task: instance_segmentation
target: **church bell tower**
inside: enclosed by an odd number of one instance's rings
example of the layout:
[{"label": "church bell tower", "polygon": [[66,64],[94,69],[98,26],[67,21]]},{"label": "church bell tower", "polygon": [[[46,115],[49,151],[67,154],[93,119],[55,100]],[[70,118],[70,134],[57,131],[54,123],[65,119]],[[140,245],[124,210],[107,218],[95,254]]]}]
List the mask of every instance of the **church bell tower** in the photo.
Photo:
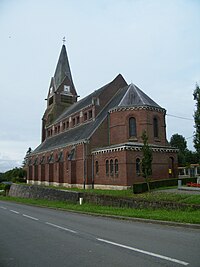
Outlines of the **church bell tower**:
[{"label": "church bell tower", "polygon": [[[63,43],[54,76],[51,79],[47,97],[47,107],[42,119],[42,143],[46,138],[46,127],[50,126],[62,113],[65,109],[69,107],[76,102],[78,97],[73,81],[71,72],[65,44]],[[63,42],[66,40],[63,38]]]}]

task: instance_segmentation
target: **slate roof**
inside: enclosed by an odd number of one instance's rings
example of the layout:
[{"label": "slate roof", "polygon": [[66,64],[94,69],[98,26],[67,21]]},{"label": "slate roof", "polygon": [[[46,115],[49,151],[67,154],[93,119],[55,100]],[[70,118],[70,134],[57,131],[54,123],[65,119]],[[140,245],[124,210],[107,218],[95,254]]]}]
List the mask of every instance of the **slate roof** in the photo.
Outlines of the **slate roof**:
[{"label": "slate roof", "polygon": [[148,96],[141,90],[135,85],[134,84],[130,84],[128,87],[126,92],[124,96],[121,101],[120,100],[119,106],[149,106],[153,107],[162,108]]},{"label": "slate roof", "polygon": [[96,90],[94,92],[87,96],[75,103],[71,106],[65,109],[61,115],[53,122],[56,123],[60,121],[64,118],[69,116],[74,113],[80,111],[84,108],[92,104],[92,100],[94,97],[98,97],[111,83],[111,82]]},{"label": "slate roof", "polygon": [[[160,106],[149,97],[136,86],[132,84],[124,87],[117,91],[117,92],[113,97],[108,103],[101,111],[94,120],[79,125],[55,136],[48,138],[34,150],[32,154],[39,153],[72,144],[72,145],[81,142],[88,140],[99,126],[104,120],[111,109],[119,107],[140,106],[150,106],[162,109]],[[71,114],[80,110],[92,103],[92,97],[96,97],[104,91],[110,83],[108,84],[93,92],[93,93],[74,104],[65,111],[57,120],[57,122],[63,118],[67,117]]]},{"label": "slate roof", "polygon": [[63,45],[61,51],[56,68],[54,76],[55,83],[56,89],[57,90],[59,86],[62,82],[66,76],[68,77],[72,84],[73,85],[74,85],[73,82],[70,68],[68,58],[66,49],[65,45]]},{"label": "slate roof", "polygon": [[[62,147],[63,146],[73,144],[84,141],[90,138],[90,137],[93,133],[103,121],[106,117],[110,109],[118,105],[125,92],[127,88],[127,86],[117,92],[116,94],[100,113],[98,115],[95,119],[96,120],[91,120],[90,122],[82,124],[67,131],[46,139],[46,140],[35,149],[32,154],[39,153],[49,150]],[[103,87],[98,90],[102,90],[106,88]]]}]

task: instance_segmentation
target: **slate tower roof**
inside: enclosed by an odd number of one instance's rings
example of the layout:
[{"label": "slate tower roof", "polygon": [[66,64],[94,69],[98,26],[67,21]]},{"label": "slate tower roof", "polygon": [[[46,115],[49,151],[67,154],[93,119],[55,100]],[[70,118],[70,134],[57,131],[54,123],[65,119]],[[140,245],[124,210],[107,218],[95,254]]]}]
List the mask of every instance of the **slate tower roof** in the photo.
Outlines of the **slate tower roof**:
[{"label": "slate tower roof", "polygon": [[56,68],[54,76],[55,84],[56,89],[58,89],[59,85],[62,83],[66,76],[68,77],[68,78],[72,84],[74,86],[71,72],[69,62],[65,45],[63,44],[61,51]]},{"label": "slate tower roof", "polygon": [[46,127],[55,121],[62,113],[64,109],[68,108],[72,105],[77,102],[77,100],[78,96],[74,85],[70,68],[69,62],[65,45],[63,43],[62,47],[56,67],[56,69],[54,75],[51,79],[47,97],[47,107],[44,114],[42,119],[43,123],[42,128],[42,140],[43,142],[46,138]]}]

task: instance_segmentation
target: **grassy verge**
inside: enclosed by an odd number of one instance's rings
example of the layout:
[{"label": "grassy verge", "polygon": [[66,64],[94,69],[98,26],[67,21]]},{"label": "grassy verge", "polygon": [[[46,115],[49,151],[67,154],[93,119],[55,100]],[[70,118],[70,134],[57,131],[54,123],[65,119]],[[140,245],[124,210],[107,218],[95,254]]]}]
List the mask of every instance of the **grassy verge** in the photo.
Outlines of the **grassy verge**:
[{"label": "grassy verge", "polygon": [[[190,204],[195,204],[200,205],[200,193],[199,195],[195,195],[180,193],[170,193],[165,190],[161,191],[160,193],[161,188],[158,193],[156,190],[155,190],[149,193],[135,194],[133,194],[132,190],[111,190],[91,189],[87,189],[87,190],[75,188],[67,188],[61,187],[62,189],[67,190],[96,194],[107,195],[118,197],[128,197],[136,199],[141,199],[151,201],[165,201],[181,203]],[[60,187],[56,187],[50,186],[55,189],[60,189]],[[168,189],[173,188],[175,187],[168,187],[164,189]]]},{"label": "grassy verge", "polygon": [[67,202],[56,201],[52,201],[37,199],[27,199],[11,197],[6,197],[0,196],[0,200],[12,201],[20,203],[35,205],[53,208],[73,211],[93,213],[93,214],[110,215],[122,216],[127,217],[131,217],[147,219],[161,220],[185,223],[191,223],[200,224],[200,210],[192,210],[190,209],[182,211],[183,210],[173,210],[171,211],[163,209],[155,209],[157,210],[149,209],[141,209],[119,208],[105,206],[101,206],[92,204],[84,203],[83,205],[75,204]]}]

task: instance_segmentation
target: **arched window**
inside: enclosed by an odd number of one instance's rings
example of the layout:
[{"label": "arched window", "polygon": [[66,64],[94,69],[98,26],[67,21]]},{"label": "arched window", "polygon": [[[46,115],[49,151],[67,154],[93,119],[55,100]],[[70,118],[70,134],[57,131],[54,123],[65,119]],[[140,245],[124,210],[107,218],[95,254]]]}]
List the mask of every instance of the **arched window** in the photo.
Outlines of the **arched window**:
[{"label": "arched window", "polygon": [[110,161],[106,160],[106,174],[108,177],[109,173],[109,162]]},{"label": "arched window", "polygon": [[137,135],[136,132],[136,119],[134,117],[130,117],[132,118],[129,118],[129,137],[135,137]]},{"label": "arched window", "polygon": [[172,177],[174,177],[174,159],[175,158],[171,157],[169,159],[169,175],[170,179]]},{"label": "arched window", "polygon": [[140,160],[138,157],[136,160],[136,173],[139,177],[140,173]]},{"label": "arched window", "polygon": [[113,164],[113,160],[111,158],[110,163],[110,174],[113,175],[113,171],[114,167]]},{"label": "arched window", "polygon": [[99,172],[99,165],[97,160],[95,163],[95,169],[97,175]]},{"label": "arched window", "polygon": [[115,159],[115,174],[118,174],[118,161],[119,160]]},{"label": "arched window", "polygon": [[62,162],[64,160],[63,157],[63,152],[61,150],[58,155],[57,161],[60,162]]},{"label": "arched window", "polygon": [[157,138],[159,137],[158,130],[158,120],[155,116],[153,120],[153,125],[154,137]]}]

